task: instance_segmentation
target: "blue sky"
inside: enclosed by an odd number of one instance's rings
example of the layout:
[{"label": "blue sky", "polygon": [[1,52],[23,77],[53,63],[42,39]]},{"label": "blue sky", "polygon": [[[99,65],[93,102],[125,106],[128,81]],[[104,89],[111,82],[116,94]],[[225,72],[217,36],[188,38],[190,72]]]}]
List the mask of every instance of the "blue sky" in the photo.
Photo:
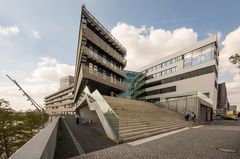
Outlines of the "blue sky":
[{"label": "blue sky", "polygon": [[[75,60],[81,10],[81,6],[84,2],[88,9],[109,31],[132,27],[132,31],[142,29],[139,34],[146,38],[150,35],[150,30],[157,30],[159,29],[172,32],[177,29],[182,28],[193,29],[192,35],[197,34],[197,40],[201,40],[208,37],[211,34],[217,32],[221,33],[221,43],[232,32],[236,31],[240,25],[239,11],[240,1],[234,0],[229,1],[225,0],[213,0],[209,1],[205,0],[200,1],[186,0],[131,0],[133,1],[125,0],[118,1],[112,0],[87,0],[83,1],[79,0],[20,0],[12,0],[8,1],[4,0],[0,0],[0,52],[1,56],[0,61],[0,98],[7,98],[14,105],[18,105],[18,100],[23,109],[29,104],[22,102],[23,98],[17,93],[17,89],[11,84],[5,76],[6,73],[10,74],[31,93],[42,103],[42,96],[46,95],[58,87],[58,83],[57,78],[47,78],[47,73],[42,73],[48,71],[57,72],[57,77],[70,71],[72,73],[72,68],[75,64]],[[225,71],[220,76],[220,81],[235,82],[229,85],[229,89],[234,89],[234,93],[239,88],[238,79],[235,75],[236,71],[232,72]],[[7,35],[3,33],[4,29],[16,26],[17,28]],[[44,85],[44,89],[50,87],[50,91],[42,91],[39,95],[38,90]],[[131,50],[137,45],[127,46],[131,55],[136,56]],[[191,43],[188,38],[188,42],[178,47],[178,49]],[[233,102],[240,105],[240,101],[234,97]],[[231,46],[228,45],[224,51],[227,52]],[[119,35],[116,35],[119,40],[123,41]],[[59,71],[60,68],[65,68],[63,72]],[[229,42],[233,39],[229,36]],[[233,51],[239,51],[236,47]],[[238,39],[234,39],[238,43]]]}]

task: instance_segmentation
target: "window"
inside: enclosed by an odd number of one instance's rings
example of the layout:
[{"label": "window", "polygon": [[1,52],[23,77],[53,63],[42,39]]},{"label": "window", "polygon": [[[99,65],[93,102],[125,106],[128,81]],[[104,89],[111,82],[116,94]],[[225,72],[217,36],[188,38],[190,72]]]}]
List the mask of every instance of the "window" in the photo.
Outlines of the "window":
[{"label": "window", "polygon": [[213,51],[212,46],[212,44],[208,45],[202,48],[202,62],[204,63],[210,61],[214,58],[214,55],[212,49]]},{"label": "window", "polygon": [[113,82],[113,74],[110,74],[110,81]]},{"label": "window", "polygon": [[173,60],[172,58],[172,63],[175,63],[177,59],[175,57]]},{"label": "window", "polygon": [[113,78],[114,84],[116,84],[116,75],[114,75]]},{"label": "window", "polygon": [[196,65],[201,64],[201,60],[202,62],[201,57],[201,49],[198,49],[192,52],[192,65]]},{"label": "window", "polygon": [[98,51],[95,47],[94,49],[94,57],[97,58],[98,58]]},{"label": "window", "polygon": [[182,56],[179,56],[177,59],[177,61],[181,61],[182,60]]},{"label": "window", "polygon": [[106,70],[103,70],[103,78],[106,79]]},{"label": "window", "polygon": [[98,69],[97,65],[94,65],[94,75],[98,76]]},{"label": "window", "polygon": [[184,55],[184,61],[183,65],[184,63],[184,68],[191,67],[192,63],[191,57],[192,59],[192,53],[188,53]]},{"label": "window", "polygon": [[167,71],[166,69],[166,74],[167,76],[170,72],[169,68]]},{"label": "window", "polygon": [[93,46],[91,45],[89,45],[89,51],[90,55],[94,56],[93,55],[94,53],[93,50]]},{"label": "window", "polygon": [[106,63],[106,56],[107,55],[103,54],[103,63],[107,64]]},{"label": "window", "polygon": [[92,74],[93,74],[93,64],[91,63],[89,63],[89,73]]},{"label": "window", "polygon": [[167,63],[165,62],[162,64],[162,68],[163,67],[167,66]]}]

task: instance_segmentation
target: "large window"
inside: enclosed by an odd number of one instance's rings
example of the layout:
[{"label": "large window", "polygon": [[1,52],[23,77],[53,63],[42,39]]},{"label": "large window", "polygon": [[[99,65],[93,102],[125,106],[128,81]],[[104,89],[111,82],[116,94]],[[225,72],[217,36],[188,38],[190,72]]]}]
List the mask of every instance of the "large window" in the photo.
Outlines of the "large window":
[{"label": "large window", "polygon": [[215,58],[214,55],[214,50],[213,46],[215,45],[212,44],[210,44],[206,46],[199,49],[195,50],[192,52],[188,53],[184,55],[184,68],[187,68],[192,66],[197,65],[204,63],[205,63],[214,59]]},{"label": "large window", "polygon": [[192,65],[196,65],[201,64],[201,49],[198,49],[192,52]]}]

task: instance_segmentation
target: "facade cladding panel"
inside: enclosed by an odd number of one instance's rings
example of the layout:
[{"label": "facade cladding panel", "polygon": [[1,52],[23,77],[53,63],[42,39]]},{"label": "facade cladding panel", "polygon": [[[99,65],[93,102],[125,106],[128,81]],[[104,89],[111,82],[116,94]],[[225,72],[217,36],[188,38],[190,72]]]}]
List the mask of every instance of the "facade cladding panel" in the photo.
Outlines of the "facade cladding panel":
[{"label": "facade cladding panel", "polygon": [[229,108],[229,104],[227,94],[226,84],[224,83],[220,83],[222,84],[218,84],[218,99],[217,108],[220,109],[224,109],[228,110]]},{"label": "facade cladding panel", "polygon": [[87,9],[83,4],[82,9],[80,28],[78,45],[77,54],[75,76],[75,81],[74,85],[75,95],[74,99],[75,101],[80,97],[81,93],[87,85],[91,92],[95,91],[97,89],[101,94],[105,95],[109,95],[113,93],[118,94],[124,91],[126,87],[124,83],[125,76],[124,71],[126,64],[125,55],[126,57],[126,49],[117,41]]},{"label": "facade cladding panel", "polygon": [[196,44],[176,53],[166,57],[154,63],[143,68],[141,72],[146,74],[146,86],[145,84],[146,91],[138,96],[143,97],[149,101],[153,102],[183,93],[195,91],[199,91],[203,93],[212,100],[213,104],[213,109],[216,110],[217,102],[217,90],[218,68],[218,59],[219,53],[217,37],[213,36],[209,38],[199,42]]}]

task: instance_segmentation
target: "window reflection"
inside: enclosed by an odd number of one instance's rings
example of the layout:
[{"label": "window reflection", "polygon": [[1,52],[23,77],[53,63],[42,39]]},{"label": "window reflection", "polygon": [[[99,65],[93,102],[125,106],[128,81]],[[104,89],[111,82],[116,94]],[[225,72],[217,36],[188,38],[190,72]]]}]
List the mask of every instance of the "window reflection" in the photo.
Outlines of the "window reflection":
[{"label": "window reflection", "polygon": [[206,46],[189,53],[185,54],[184,57],[184,63],[183,61],[184,68],[187,68],[192,66],[197,65],[204,63],[205,63],[214,59],[214,50],[213,46],[215,45],[211,44]]}]

